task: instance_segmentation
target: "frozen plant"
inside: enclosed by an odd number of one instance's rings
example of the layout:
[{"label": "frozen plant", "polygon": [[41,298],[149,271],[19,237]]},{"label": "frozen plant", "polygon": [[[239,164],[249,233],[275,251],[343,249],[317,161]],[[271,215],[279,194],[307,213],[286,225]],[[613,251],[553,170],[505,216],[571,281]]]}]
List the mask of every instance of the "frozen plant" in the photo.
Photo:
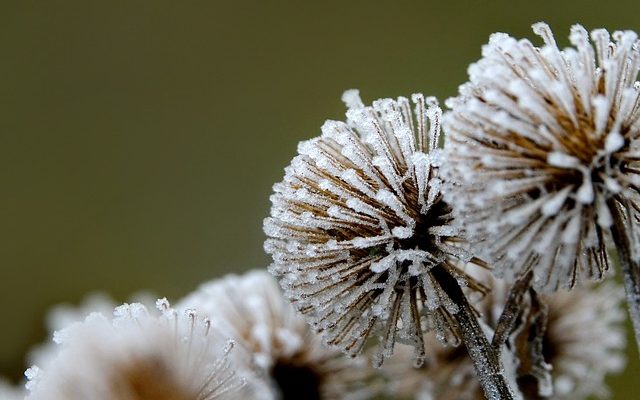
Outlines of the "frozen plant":
[{"label": "frozen plant", "polygon": [[442,199],[440,178],[438,169],[441,110],[434,98],[415,93],[412,98],[380,99],[365,107],[356,90],[349,90],[342,96],[348,108],[346,122],[328,121],[322,126],[322,135],[299,144],[297,155],[286,169],[283,181],[273,186],[271,216],[265,220],[264,229],[268,237],[264,248],[274,258],[270,270],[279,280],[286,294],[317,330],[321,331],[327,343],[341,348],[352,355],[358,354],[371,336],[379,336],[379,350],[375,356],[378,365],[391,356],[396,340],[413,345],[415,364],[420,365],[425,357],[423,331],[434,330],[440,342],[455,344],[462,338],[471,350],[489,397],[510,396],[501,375],[501,369],[461,290],[460,284],[483,293],[484,289],[465,273],[466,263],[485,265],[462,248],[463,240],[454,222],[451,208]]},{"label": "frozen plant", "polygon": [[29,400],[145,400],[204,400],[235,399],[249,375],[248,364],[233,342],[223,337],[206,318],[201,318],[193,309],[178,314],[166,300],[158,300],[158,311],[149,310],[140,303],[126,304],[115,308],[113,319],[98,313],[92,313],[82,322],[76,323],[53,335],[60,348],[57,354],[50,353],[51,359],[43,361],[42,368],[34,366],[24,372],[28,379]]},{"label": "frozen plant", "polygon": [[369,361],[363,358],[352,359],[345,357],[338,349],[325,347],[319,335],[312,331],[304,320],[284,297],[274,278],[268,272],[255,270],[240,276],[231,275],[206,283],[177,303],[176,308],[195,308],[209,317],[220,330],[251,352],[266,384],[264,388],[256,385],[257,390],[247,395],[246,399],[278,399],[282,400],[303,399],[363,400],[374,398],[381,389],[377,371],[371,367]]},{"label": "frozen plant", "polygon": [[569,37],[573,46],[560,51],[549,27],[541,22],[532,27],[545,43],[539,48],[526,39],[517,40],[503,33],[493,34],[482,52],[483,57],[469,68],[470,82],[461,86],[459,96],[446,102],[451,109],[445,116],[447,162],[443,168],[450,184],[446,191],[446,198],[453,206],[468,232],[475,249],[493,266],[496,274],[509,280],[524,279],[531,271],[534,287],[548,291],[573,287],[584,280],[602,280],[612,263],[607,249],[613,242],[618,251],[637,337],[640,338],[640,234],[639,230],[640,148],[640,84],[637,80],[640,67],[640,50],[637,35],[631,31],[616,31],[611,35],[602,28],[589,33],[580,25],[573,26]]}]

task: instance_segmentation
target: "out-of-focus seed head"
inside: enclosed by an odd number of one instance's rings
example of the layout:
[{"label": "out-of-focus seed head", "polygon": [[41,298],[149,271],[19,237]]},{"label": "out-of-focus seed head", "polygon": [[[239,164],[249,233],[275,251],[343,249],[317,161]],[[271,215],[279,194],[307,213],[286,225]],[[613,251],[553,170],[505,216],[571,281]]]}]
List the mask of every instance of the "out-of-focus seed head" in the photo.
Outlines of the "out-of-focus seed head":
[{"label": "out-of-focus seed head", "polygon": [[219,329],[252,354],[264,384],[254,386],[246,398],[256,400],[332,399],[339,400],[362,400],[375,398],[381,388],[377,372],[364,357],[353,359],[344,356],[340,350],[324,345],[319,335],[312,331],[306,322],[283,295],[275,279],[266,271],[250,271],[242,276],[231,275],[204,284],[177,304],[177,309],[194,308],[208,316]]},{"label": "out-of-focus seed head", "polygon": [[180,313],[172,309],[166,299],[160,299],[157,304],[159,310],[155,312],[138,303],[121,305],[115,308],[113,318],[97,313],[90,314],[84,321],[75,323],[54,334],[54,340],[58,345],[58,351],[47,351],[48,359],[41,358],[42,365],[29,368],[25,373],[28,380],[29,400],[146,400],[221,400],[238,398],[247,378],[251,377],[249,359],[234,343],[221,335],[211,324],[210,320],[200,317],[193,309]]}]

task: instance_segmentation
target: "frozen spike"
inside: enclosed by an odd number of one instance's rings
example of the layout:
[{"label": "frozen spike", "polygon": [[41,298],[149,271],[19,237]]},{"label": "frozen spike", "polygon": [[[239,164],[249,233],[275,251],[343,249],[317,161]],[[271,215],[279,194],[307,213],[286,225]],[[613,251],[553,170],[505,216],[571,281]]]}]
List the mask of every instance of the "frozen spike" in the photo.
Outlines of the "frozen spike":
[{"label": "frozen spike", "polygon": [[376,262],[372,263],[370,267],[371,271],[375,272],[376,273],[381,273],[386,271],[394,266],[396,262],[396,258],[393,256],[388,256]]},{"label": "frozen spike", "polygon": [[611,227],[613,223],[613,219],[609,208],[605,202],[599,201],[596,206],[597,206],[597,224],[601,227],[607,229]]},{"label": "frozen spike", "polygon": [[349,169],[342,172],[340,178],[345,182],[366,195],[370,197],[375,197],[375,193],[372,187],[360,177],[354,169]]},{"label": "frozen spike", "polygon": [[348,109],[356,109],[365,107],[360,97],[360,93],[358,89],[349,89],[344,92],[342,96],[342,101],[344,102]]},{"label": "frozen spike", "polygon": [[401,227],[400,226],[392,228],[392,233],[396,238],[401,239],[406,239],[412,237],[414,232],[414,228],[410,227]]},{"label": "frozen spike", "polygon": [[605,151],[610,154],[615,152],[621,149],[624,145],[625,141],[622,135],[617,131],[611,131],[607,136],[605,140]]},{"label": "frozen spike", "polygon": [[514,225],[526,222],[536,213],[540,210],[544,203],[546,199],[544,197],[526,204],[522,205],[509,211],[509,212],[505,214],[505,220]]},{"label": "frozen spike", "polygon": [[576,197],[579,202],[583,204],[589,204],[593,203],[595,195],[593,187],[593,183],[592,183],[590,174],[587,172],[583,172],[583,182],[576,194]]},{"label": "frozen spike", "polygon": [[573,188],[572,186],[568,186],[554,194],[550,195],[547,200],[543,205],[541,210],[543,215],[548,216],[553,216],[557,214],[565,203],[566,199]]},{"label": "frozen spike", "polygon": [[576,212],[570,219],[563,232],[562,233],[562,243],[567,244],[574,244],[578,242],[580,238],[580,232],[582,225],[582,216],[580,212]]},{"label": "frozen spike", "polygon": [[397,197],[391,192],[385,189],[380,189],[376,195],[376,200],[377,200],[388,207],[393,210],[396,215],[409,225],[413,227],[415,223],[414,219],[409,216],[406,208],[398,197]]},{"label": "frozen spike", "polygon": [[402,179],[396,170],[391,160],[387,157],[378,156],[373,159],[373,164],[381,171],[383,175],[390,184],[393,189],[397,194],[401,196],[403,194],[403,190],[401,186]]}]

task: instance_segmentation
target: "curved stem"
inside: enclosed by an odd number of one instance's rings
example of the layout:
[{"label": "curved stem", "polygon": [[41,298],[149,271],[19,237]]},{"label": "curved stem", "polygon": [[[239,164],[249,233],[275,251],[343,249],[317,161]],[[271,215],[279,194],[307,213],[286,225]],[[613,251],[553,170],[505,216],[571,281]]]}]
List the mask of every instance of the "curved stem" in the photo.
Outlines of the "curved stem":
[{"label": "curved stem", "polygon": [[508,384],[504,375],[499,355],[491,346],[477,319],[474,311],[456,280],[443,267],[435,267],[431,272],[440,285],[458,307],[458,312],[453,315],[458,325],[458,330],[467,349],[468,354],[472,360],[486,398],[493,400],[509,400],[514,399],[513,393]]},{"label": "curved stem", "polygon": [[638,350],[640,347],[640,264],[632,258],[631,246],[624,221],[623,212],[615,201],[611,200],[609,204],[613,219],[613,225],[611,229],[613,239],[618,251],[620,267],[621,267],[626,294],[629,313],[633,326]]},{"label": "curved stem", "polygon": [[530,271],[514,283],[509,294],[507,301],[498,321],[491,344],[495,351],[500,352],[509,335],[513,330],[516,321],[522,310],[523,299],[525,294],[531,286],[531,281],[534,274]]}]

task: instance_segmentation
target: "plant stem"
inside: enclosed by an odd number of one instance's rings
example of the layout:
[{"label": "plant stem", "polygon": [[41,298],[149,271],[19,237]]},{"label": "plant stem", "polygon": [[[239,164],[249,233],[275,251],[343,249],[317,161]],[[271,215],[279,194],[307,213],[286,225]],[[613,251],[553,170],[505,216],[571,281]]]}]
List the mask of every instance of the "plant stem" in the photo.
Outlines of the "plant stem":
[{"label": "plant stem", "polygon": [[478,321],[473,310],[456,279],[449,274],[443,267],[434,267],[431,272],[442,288],[446,291],[450,298],[458,308],[458,312],[453,315],[458,325],[458,330],[467,349],[468,354],[472,360],[486,398],[492,400],[509,400],[514,399],[513,394],[504,376],[499,356],[491,346]]},{"label": "plant stem", "polygon": [[530,270],[529,272],[515,282],[509,294],[507,301],[498,321],[491,344],[494,350],[500,354],[502,346],[506,341],[513,328],[522,308],[523,301],[523,297],[530,287],[533,274]]},{"label": "plant stem", "polygon": [[610,200],[609,205],[613,219],[613,225],[611,229],[614,242],[617,248],[627,299],[627,305],[634,330],[638,349],[640,349],[640,265],[632,258],[631,245],[624,222],[623,212],[615,200]]}]

